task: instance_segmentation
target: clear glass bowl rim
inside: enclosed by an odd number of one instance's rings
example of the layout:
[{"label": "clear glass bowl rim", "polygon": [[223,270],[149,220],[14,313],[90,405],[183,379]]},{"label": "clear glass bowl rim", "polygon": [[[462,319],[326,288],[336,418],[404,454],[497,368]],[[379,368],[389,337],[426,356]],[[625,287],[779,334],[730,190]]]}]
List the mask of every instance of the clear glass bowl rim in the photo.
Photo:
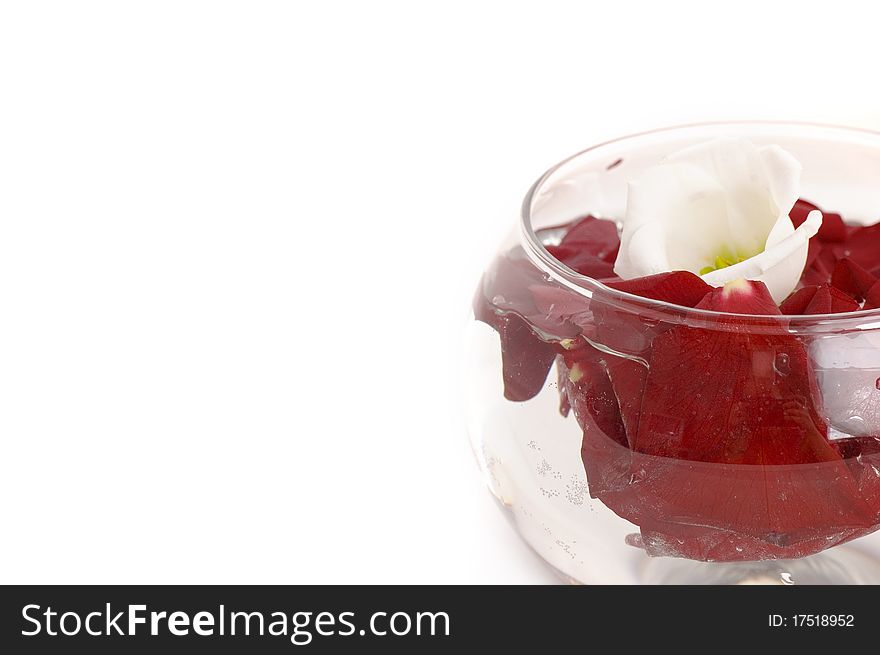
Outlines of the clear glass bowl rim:
[{"label": "clear glass bowl rim", "polygon": [[[606,157],[614,158],[614,149],[624,143],[635,145],[640,140],[659,135],[685,135],[689,132],[711,128],[722,130],[726,127],[739,128],[752,126],[757,128],[803,129],[803,136],[809,137],[813,132],[837,132],[848,137],[869,140],[880,152],[880,132],[865,129],[829,124],[786,121],[738,120],[692,123],[662,128],[631,134],[591,146],[557,163],[542,174],[527,192],[522,203],[520,233],[522,246],[533,263],[554,281],[585,298],[601,297],[602,301],[623,310],[665,321],[695,325],[717,326],[720,318],[734,314],[697,309],[646,298],[610,288],[595,279],[572,270],[550,254],[537,236],[532,226],[531,210],[534,198],[549,178],[563,166],[585,155],[596,155],[604,151]],[[782,322],[789,332],[836,333],[880,328],[880,308],[838,314],[769,316],[736,314],[751,325],[779,329]]]}]

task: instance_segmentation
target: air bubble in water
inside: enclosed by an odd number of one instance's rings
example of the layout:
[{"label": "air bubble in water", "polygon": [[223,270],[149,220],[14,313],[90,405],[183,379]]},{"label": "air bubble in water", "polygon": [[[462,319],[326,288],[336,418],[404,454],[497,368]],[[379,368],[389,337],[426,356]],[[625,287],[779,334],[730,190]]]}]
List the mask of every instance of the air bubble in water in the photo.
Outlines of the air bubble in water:
[{"label": "air bubble in water", "polygon": [[790,361],[788,353],[780,353],[775,357],[774,364],[774,368],[779,375],[786,376],[790,373]]}]

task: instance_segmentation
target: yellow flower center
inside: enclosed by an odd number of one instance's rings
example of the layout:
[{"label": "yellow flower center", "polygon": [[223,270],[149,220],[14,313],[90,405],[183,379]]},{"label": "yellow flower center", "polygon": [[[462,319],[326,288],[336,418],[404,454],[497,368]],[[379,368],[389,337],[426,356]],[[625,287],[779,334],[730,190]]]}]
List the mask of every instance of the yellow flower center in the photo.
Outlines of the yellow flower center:
[{"label": "yellow flower center", "polygon": [[725,268],[744,261],[755,255],[746,255],[739,252],[733,254],[730,250],[724,249],[720,254],[716,256],[710,264],[700,269],[699,275],[704,275],[711,272]]}]

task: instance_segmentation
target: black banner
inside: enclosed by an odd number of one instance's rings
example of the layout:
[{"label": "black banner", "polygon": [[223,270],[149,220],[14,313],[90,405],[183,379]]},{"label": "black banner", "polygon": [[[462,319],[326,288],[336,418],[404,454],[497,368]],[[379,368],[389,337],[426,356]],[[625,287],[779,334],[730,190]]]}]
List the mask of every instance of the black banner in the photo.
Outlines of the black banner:
[{"label": "black banner", "polygon": [[161,652],[166,653],[231,652],[344,653],[369,648],[391,653],[451,652],[461,646],[545,653],[551,648],[589,651],[610,644],[628,650],[634,647],[684,647],[686,651],[735,646],[753,648],[870,644],[876,628],[880,589],[872,587],[538,587],[382,586],[211,586],[189,587],[143,586],[28,586],[2,588],[0,653],[88,652],[93,653]]}]

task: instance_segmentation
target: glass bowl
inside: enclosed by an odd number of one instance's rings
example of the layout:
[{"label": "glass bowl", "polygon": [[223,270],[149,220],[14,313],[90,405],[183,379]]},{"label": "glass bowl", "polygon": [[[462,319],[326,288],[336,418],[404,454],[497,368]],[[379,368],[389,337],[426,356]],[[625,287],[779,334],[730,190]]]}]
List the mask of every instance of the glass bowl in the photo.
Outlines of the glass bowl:
[{"label": "glass bowl", "polygon": [[[786,123],[736,122],[677,127],[627,137],[590,148],[549,169],[527,192],[518,224],[486,270],[475,295],[468,337],[466,388],[468,427],[474,450],[491,491],[508,511],[523,539],[567,581],[593,584],[724,583],[880,583],[880,468],[880,310],[809,316],[735,316],[673,305],[617,291],[560,263],[545,248],[559,243],[564,225],[587,214],[617,220],[624,215],[627,183],[667,154],[721,135],[745,137],[758,145],[779,144],[803,163],[801,195],[853,223],[872,224],[880,217],[880,134],[841,127]],[[695,438],[713,448],[692,449]]]}]

